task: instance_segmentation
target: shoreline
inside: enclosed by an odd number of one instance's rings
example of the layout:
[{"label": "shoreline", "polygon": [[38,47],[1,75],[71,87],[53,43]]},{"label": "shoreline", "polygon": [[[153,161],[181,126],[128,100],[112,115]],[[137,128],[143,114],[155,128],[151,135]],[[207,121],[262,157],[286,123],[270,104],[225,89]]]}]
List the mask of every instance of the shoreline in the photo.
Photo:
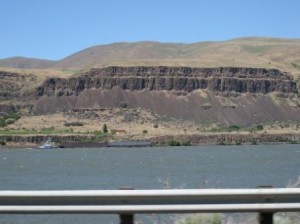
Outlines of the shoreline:
[{"label": "shoreline", "polygon": [[[202,144],[185,146],[181,145],[181,146],[159,145],[146,146],[134,147],[108,147],[104,146],[94,147],[60,147],[55,149],[59,149],[62,150],[65,149],[71,149],[90,148],[108,148],[106,149],[113,148],[142,148],[161,147],[175,147],[173,148],[182,147],[195,147],[200,146],[198,147],[205,146],[236,146],[263,145],[289,145],[300,144],[300,143],[279,142],[278,142],[263,142],[258,144],[244,143],[238,145],[234,144],[227,144],[223,145],[217,144]],[[35,149],[40,150],[42,149],[38,149],[38,145],[31,145],[25,146],[22,144],[15,144],[13,145],[0,145],[0,150],[5,149],[12,149],[10,150],[19,149]]]},{"label": "shoreline", "polygon": [[[215,145],[251,145],[294,144],[300,144],[300,133],[283,133],[279,134],[257,133],[213,133],[209,134],[195,134],[169,135],[146,138],[141,139],[125,138],[114,139],[113,141],[133,142],[144,141],[151,142],[151,146],[192,146]],[[81,135],[67,135],[69,136],[56,135],[0,135],[0,148],[35,148],[50,137],[59,145],[66,145],[66,148],[84,148],[107,147],[112,139],[105,136],[99,141],[95,141],[91,136]]]}]

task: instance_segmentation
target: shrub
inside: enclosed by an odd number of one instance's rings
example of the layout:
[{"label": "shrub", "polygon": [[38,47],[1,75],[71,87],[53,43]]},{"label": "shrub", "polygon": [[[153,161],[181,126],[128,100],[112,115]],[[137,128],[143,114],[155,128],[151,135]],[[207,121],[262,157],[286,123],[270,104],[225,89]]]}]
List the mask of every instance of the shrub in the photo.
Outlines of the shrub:
[{"label": "shrub", "polygon": [[142,132],[143,134],[147,134],[149,132],[147,130],[143,130]]},{"label": "shrub", "polygon": [[235,141],[236,145],[241,145],[241,141],[236,141],[236,143]]},{"label": "shrub", "polygon": [[276,137],[275,140],[275,142],[287,142],[288,140],[286,138],[280,137]]},{"label": "shrub", "polygon": [[259,131],[263,130],[264,128],[264,126],[262,125],[256,125],[256,129]]},{"label": "shrub", "polygon": [[9,113],[7,118],[12,118],[16,120],[20,119],[21,117],[19,113]]},{"label": "shrub", "polygon": [[257,145],[257,141],[256,140],[252,140],[251,144],[253,145]]},{"label": "shrub", "polygon": [[9,118],[5,120],[6,125],[9,125],[14,123],[15,121],[15,119],[13,118]]},{"label": "shrub", "polygon": [[0,127],[4,127],[8,124],[6,124],[4,119],[0,119]]},{"label": "shrub", "polygon": [[67,127],[72,126],[84,126],[84,124],[80,122],[68,122],[63,125]]},{"label": "shrub", "polygon": [[239,131],[240,129],[240,127],[236,125],[232,125],[228,127],[228,131]]},{"label": "shrub", "polygon": [[201,104],[201,108],[205,110],[211,109],[212,107],[212,105],[208,103],[206,103],[202,105]]},{"label": "shrub", "polygon": [[15,122],[16,120],[20,119],[21,116],[17,113],[10,113],[8,114],[2,113],[2,117],[0,119],[0,127],[4,127]]},{"label": "shrub", "polygon": [[172,140],[168,142],[168,145],[171,146],[180,146],[181,145],[180,142],[179,142],[175,140]]},{"label": "shrub", "polygon": [[121,104],[120,102],[118,106],[121,108],[127,108],[128,106],[127,102],[121,102]]},{"label": "shrub", "polygon": [[96,135],[102,135],[104,133],[101,131],[94,131],[93,134]]},{"label": "shrub", "polygon": [[257,125],[256,125],[250,128],[249,130],[252,134],[252,132],[261,131],[264,129],[264,126],[259,124]]},{"label": "shrub", "polygon": [[48,134],[52,134],[54,132],[55,128],[53,126],[51,127],[45,127],[41,129],[40,133]]},{"label": "shrub", "polygon": [[185,218],[179,221],[177,224],[221,224],[222,222],[221,216],[218,214],[199,214],[195,215],[192,215],[188,216]]},{"label": "shrub", "polygon": [[191,142],[189,141],[184,141],[184,143],[183,141],[181,145],[184,146],[191,146]]},{"label": "shrub", "polygon": [[158,128],[158,124],[154,124],[153,128],[154,126],[154,128]]},{"label": "shrub", "polygon": [[6,146],[6,142],[2,140],[0,141],[0,145],[4,146],[5,144]]},{"label": "shrub", "polygon": [[108,129],[106,124],[103,124],[103,133],[108,133]]}]

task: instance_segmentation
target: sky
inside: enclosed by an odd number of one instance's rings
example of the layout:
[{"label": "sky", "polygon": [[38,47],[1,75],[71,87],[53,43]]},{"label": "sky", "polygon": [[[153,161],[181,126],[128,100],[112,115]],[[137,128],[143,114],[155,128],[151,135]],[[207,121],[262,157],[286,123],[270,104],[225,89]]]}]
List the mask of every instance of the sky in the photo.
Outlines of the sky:
[{"label": "sky", "polygon": [[257,36],[285,38],[300,38],[300,0],[294,0],[180,0],[74,0],[0,0],[0,59],[17,56],[58,60],[76,52],[92,46],[120,42],[153,41],[183,43],[189,43],[205,41],[220,41],[243,37],[253,37]]}]

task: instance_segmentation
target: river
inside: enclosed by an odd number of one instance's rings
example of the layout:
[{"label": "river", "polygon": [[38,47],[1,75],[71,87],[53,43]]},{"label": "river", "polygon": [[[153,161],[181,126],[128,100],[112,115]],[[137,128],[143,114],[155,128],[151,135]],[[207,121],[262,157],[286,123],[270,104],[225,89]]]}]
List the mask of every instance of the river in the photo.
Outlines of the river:
[{"label": "river", "polygon": [[[300,145],[284,145],[252,145],[230,146],[208,146],[174,147],[126,148],[53,149],[49,150],[27,149],[0,149],[0,190],[84,190],[117,189],[121,187],[132,187],[136,189],[188,188],[255,188],[262,185],[271,185],[275,187],[286,187],[288,183],[297,180],[300,173]],[[58,215],[54,216],[44,215],[0,215],[0,224],[13,223],[56,223],[117,223],[115,216],[109,221],[100,221],[104,215]]]}]

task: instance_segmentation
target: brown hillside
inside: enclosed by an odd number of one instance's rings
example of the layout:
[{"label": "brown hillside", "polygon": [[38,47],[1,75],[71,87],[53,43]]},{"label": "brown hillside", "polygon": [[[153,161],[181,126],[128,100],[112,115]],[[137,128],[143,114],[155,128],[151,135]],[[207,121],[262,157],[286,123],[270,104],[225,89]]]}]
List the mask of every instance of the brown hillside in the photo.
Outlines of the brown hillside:
[{"label": "brown hillside", "polygon": [[94,67],[104,67],[112,65],[121,66],[135,66],[139,65],[150,66],[158,66],[162,65],[169,66],[213,67],[252,67],[275,68],[285,71],[291,72],[297,76],[300,72],[300,40],[264,38],[243,38],[220,42],[202,42],[190,44],[163,43],[155,42],[118,43],[98,46],[89,48],[74,54],[56,63],[53,67],[57,68],[80,69],[88,69]]},{"label": "brown hillside", "polygon": [[57,62],[55,61],[40,59],[31,58],[19,57],[11,57],[13,58],[9,58],[1,60],[0,61],[0,66],[3,67],[7,67],[23,69],[43,69],[48,68],[52,66]]},{"label": "brown hillside", "polygon": [[0,60],[0,67],[29,68],[37,68],[41,69],[46,68],[78,70],[111,66],[179,66],[202,67],[246,67],[275,68],[284,71],[290,72],[295,76],[299,76],[300,72],[300,39],[281,39],[256,37],[258,38],[242,38],[225,41],[215,42],[200,42],[188,44],[177,43],[144,42],[124,43],[116,43],[91,47],[73,54],[59,61],[53,61],[18,57],[5,59]]}]

